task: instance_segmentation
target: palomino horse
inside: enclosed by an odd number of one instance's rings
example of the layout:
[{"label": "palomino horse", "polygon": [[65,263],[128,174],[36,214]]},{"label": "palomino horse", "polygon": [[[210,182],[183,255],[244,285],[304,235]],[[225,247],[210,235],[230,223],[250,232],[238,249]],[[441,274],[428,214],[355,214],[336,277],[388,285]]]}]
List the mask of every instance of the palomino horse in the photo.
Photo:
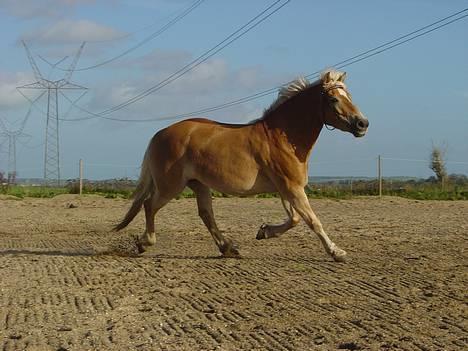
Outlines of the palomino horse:
[{"label": "palomino horse", "polygon": [[139,246],[155,245],[156,241],[154,218],[156,213],[187,186],[193,190],[196,195],[199,214],[224,257],[235,257],[239,255],[237,247],[230,239],[223,236],[218,228],[213,215],[211,189],[234,195],[250,195],[267,192],[278,192],[288,217],[284,223],[277,225],[263,224],[257,234],[257,240],[277,237],[296,225],[301,217],[319,237],[326,251],[337,261],[344,261],[346,253],[330,240],[310,205],[304,189],[308,182],[308,161],[310,153],[324,124],[352,133],[356,137],[364,137],[369,124],[367,120],[353,103],[344,83],[345,73],[330,70],[326,72],[313,84],[302,78],[281,89],[275,102],[266,110],[261,118],[244,125],[227,124],[199,118],[185,120],[174,124],[156,133],[150,142],[144,157],[139,182],[134,194],[133,203],[121,223],[116,226],[115,230],[123,229],[133,220],[143,205],[146,218],[146,231],[139,239]]}]

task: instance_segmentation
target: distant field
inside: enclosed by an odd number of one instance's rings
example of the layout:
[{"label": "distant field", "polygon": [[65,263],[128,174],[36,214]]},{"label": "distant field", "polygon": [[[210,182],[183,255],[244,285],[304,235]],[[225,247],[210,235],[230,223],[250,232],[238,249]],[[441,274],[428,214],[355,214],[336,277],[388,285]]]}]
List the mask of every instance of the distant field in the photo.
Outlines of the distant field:
[{"label": "distant field", "polygon": [[[383,185],[383,195],[398,196],[412,199],[425,200],[468,200],[468,183],[462,182],[460,184],[452,183],[446,184],[443,188],[440,184],[436,184],[426,181],[404,180],[399,181],[395,180],[391,182],[385,181]],[[378,184],[376,180],[367,180],[349,179],[347,180],[338,180],[319,183],[318,182],[310,183],[306,190],[307,194],[312,198],[333,198],[340,199],[351,198],[357,196],[378,196]],[[78,183],[72,182],[63,187],[51,187],[24,185],[4,186],[0,187],[0,194],[6,194],[22,198],[27,197],[48,198],[63,194],[77,194],[79,191]],[[122,181],[91,182],[85,183],[83,190],[84,194],[96,194],[111,198],[119,197],[130,198],[137,182],[126,180]],[[194,195],[190,189],[186,189],[179,197],[193,197]],[[275,194],[261,194],[256,197],[273,197],[278,196]],[[229,197],[221,193],[213,192],[214,197]]]}]

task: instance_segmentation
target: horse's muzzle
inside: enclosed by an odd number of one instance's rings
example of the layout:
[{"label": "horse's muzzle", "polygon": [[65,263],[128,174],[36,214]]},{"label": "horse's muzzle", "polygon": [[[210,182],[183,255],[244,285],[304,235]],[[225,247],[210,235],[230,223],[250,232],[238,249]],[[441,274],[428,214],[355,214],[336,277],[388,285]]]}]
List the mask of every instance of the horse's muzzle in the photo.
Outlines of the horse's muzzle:
[{"label": "horse's muzzle", "polygon": [[366,134],[369,124],[369,123],[367,119],[360,116],[356,116],[354,119],[353,127],[353,131],[352,132],[355,137],[362,137]]}]

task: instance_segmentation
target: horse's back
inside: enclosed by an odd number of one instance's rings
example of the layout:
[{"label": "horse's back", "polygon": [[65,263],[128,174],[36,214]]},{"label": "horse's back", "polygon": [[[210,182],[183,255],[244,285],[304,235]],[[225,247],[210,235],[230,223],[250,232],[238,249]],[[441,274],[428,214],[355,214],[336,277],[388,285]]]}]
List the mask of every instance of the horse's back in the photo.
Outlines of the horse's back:
[{"label": "horse's back", "polygon": [[217,148],[222,147],[222,144],[234,146],[237,140],[246,138],[248,133],[246,129],[249,125],[239,125],[222,123],[203,118],[194,118],[175,123],[157,132],[150,143],[150,147],[157,149],[161,148],[171,154],[175,156],[180,153],[184,153],[190,150],[194,152],[215,146]]},{"label": "horse's back", "polygon": [[[163,146],[173,152],[182,152],[190,150],[195,152],[204,149],[216,147],[217,149],[225,147],[234,147],[241,142],[249,138],[250,134],[250,124],[230,124],[217,122],[209,119],[201,118],[194,118],[178,122],[167,127],[155,134],[151,143],[156,147]],[[182,148],[185,150],[178,150]]]}]

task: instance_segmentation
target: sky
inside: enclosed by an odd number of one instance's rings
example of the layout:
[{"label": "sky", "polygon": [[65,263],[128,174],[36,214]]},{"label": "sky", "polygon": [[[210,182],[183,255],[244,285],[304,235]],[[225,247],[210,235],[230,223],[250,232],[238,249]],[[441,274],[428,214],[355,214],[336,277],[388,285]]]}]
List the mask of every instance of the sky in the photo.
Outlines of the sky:
[{"label": "sky", "polygon": [[[78,177],[78,162],[83,158],[85,177],[91,179],[138,177],[140,163],[149,140],[157,131],[177,121],[156,119],[211,107],[281,85],[295,78],[332,67],[336,63],[415,30],[468,7],[468,1],[412,0],[378,1],[373,0],[333,1],[292,0],[256,27],[177,80],[142,99],[106,116],[130,121],[122,122],[97,118],[89,113],[99,113],[124,102],[162,81],[213,47],[274,2],[270,0],[246,1],[182,0],[0,0],[0,117],[8,130],[17,131],[30,108],[30,113],[23,130],[26,135],[17,139],[17,173],[20,178],[43,177],[47,100],[45,95],[32,105],[15,88],[37,81],[20,40],[25,41],[43,77],[52,80],[62,79],[82,43],[86,42],[69,82],[88,88],[86,94],[73,106],[69,102],[79,98],[81,91],[66,91],[59,98],[59,129],[61,176],[65,179]],[[402,45],[344,68],[347,73],[347,85],[354,101],[370,122],[368,134],[359,139],[338,130],[323,130],[311,155],[309,169],[309,176],[375,176],[377,172],[377,155],[383,155],[383,176],[429,177],[433,174],[428,167],[431,148],[435,145],[444,148],[448,172],[468,174],[468,17]],[[256,100],[200,115],[215,120],[233,123],[245,123],[260,116],[277,96],[272,94]],[[8,168],[8,138],[0,136],[0,171]],[[193,4],[197,5],[190,13],[161,33],[154,34]],[[22,89],[30,100],[37,98],[42,91]],[[153,118],[147,123],[133,120]],[[118,56],[122,56],[105,64],[100,64]]]}]

